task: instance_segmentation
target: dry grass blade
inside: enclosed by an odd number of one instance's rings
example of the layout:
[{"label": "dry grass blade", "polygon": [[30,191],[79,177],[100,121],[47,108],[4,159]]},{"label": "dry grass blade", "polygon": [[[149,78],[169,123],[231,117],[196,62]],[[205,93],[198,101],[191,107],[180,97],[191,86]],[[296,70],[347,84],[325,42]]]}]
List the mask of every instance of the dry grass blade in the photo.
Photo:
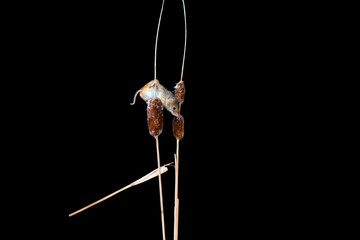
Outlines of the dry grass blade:
[{"label": "dry grass blade", "polygon": [[[149,180],[159,175],[159,169],[156,169],[151,172],[143,177],[124,187],[106,196],[95,202],[90,204],[85,207],[78,210],[70,214],[69,213],[69,217],[73,216],[95,205],[117,194],[133,186],[140,184]],[[165,166],[167,166],[173,163],[170,163],[165,165],[160,168],[160,173],[162,174],[166,172],[167,172],[168,168]]]},{"label": "dry grass blade", "polygon": [[[159,171],[160,170],[156,169],[154,170],[148,174],[143,177],[132,183],[133,185],[137,185],[147,181],[153,178],[158,176],[159,175]],[[161,174],[165,173],[168,170],[166,166],[168,166],[174,163],[172,162],[170,163],[169,163],[165,165],[164,165],[160,168]]]}]

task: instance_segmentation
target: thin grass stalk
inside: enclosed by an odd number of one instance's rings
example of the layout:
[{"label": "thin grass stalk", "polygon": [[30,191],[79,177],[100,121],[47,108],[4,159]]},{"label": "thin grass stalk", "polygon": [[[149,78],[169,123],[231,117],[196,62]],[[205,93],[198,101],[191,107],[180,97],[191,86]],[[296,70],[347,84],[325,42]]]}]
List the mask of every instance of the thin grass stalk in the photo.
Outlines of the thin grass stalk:
[{"label": "thin grass stalk", "polygon": [[165,221],[164,216],[163,199],[162,188],[161,171],[160,161],[159,144],[158,137],[155,137],[156,141],[157,158],[158,166],[159,175],[158,176],[159,182],[159,186],[160,204],[161,212],[162,228],[163,240],[167,239],[166,238],[165,231]]},{"label": "thin grass stalk", "polygon": [[178,240],[178,235],[179,215],[179,199],[178,194],[179,174],[179,143],[182,138],[183,138],[184,134],[184,119],[181,115],[178,117],[174,117],[172,122],[173,132],[174,137],[177,139],[176,144],[175,165],[175,186],[174,207],[174,240]]},{"label": "thin grass stalk", "polygon": [[175,204],[174,211],[174,240],[177,240],[178,238],[178,234],[179,216],[179,206],[178,191],[178,187],[179,169],[179,139],[177,139],[177,146],[175,160],[175,193],[174,202],[175,200],[174,206]]}]

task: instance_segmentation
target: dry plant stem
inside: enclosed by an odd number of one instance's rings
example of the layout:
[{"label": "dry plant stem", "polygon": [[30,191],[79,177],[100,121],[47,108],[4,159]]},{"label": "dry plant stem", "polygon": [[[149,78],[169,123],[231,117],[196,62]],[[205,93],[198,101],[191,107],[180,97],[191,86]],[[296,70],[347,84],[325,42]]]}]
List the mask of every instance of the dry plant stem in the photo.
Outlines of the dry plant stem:
[{"label": "dry plant stem", "polygon": [[174,239],[177,240],[178,240],[178,224],[179,226],[178,222],[179,223],[178,219],[179,213],[179,200],[178,198],[175,202],[175,207],[174,216],[175,216],[177,220],[175,229],[174,230]]},{"label": "dry plant stem", "polygon": [[177,139],[177,146],[175,160],[175,195],[174,202],[175,200],[174,206],[175,204],[174,211],[174,240],[177,240],[178,238],[178,233],[179,215],[179,208],[178,189],[178,185],[179,167],[179,139]]},{"label": "dry plant stem", "polygon": [[158,37],[160,26],[164,5],[165,0],[163,0],[160,13],[157,29],[155,45],[154,63],[154,79],[157,79],[156,73],[157,59],[157,49]]},{"label": "dry plant stem", "polygon": [[156,169],[143,177],[128,185],[104,197],[99,200],[84,207],[70,214],[69,213],[69,217],[73,216],[95,205],[117,194],[133,186],[140,184],[149,180],[155,177],[160,173],[161,174],[166,172],[167,170],[166,166],[167,166],[173,163],[169,163],[161,167],[161,171],[159,173],[159,169]]},{"label": "dry plant stem", "polygon": [[184,134],[184,119],[181,115],[178,117],[174,117],[172,126],[173,128],[173,134],[177,141],[176,143],[176,147],[175,162],[175,182],[174,211],[174,240],[178,240],[178,235],[179,215],[179,202],[178,193],[179,173],[179,143],[182,138],[183,138]]},{"label": "dry plant stem", "polygon": [[70,214],[69,213],[69,217],[71,217],[91,207],[111,197],[133,186],[132,184],[131,184],[127,186],[123,188],[122,188],[115,192],[97,201],[93,203]]},{"label": "dry plant stem", "polygon": [[184,15],[184,28],[185,32],[184,37],[184,47],[183,60],[182,65],[181,76],[180,80],[182,83],[183,75],[184,66],[186,50],[187,36],[187,29],[186,12],[185,4],[184,0],[182,0]]},{"label": "dry plant stem", "polygon": [[[156,70],[156,65],[154,65],[154,79],[156,80],[157,79]],[[156,88],[155,91],[156,93]]]},{"label": "dry plant stem", "polygon": [[162,228],[163,240],[167,239],[166,238],[165,231],[165,224],[164,215],[163,202],[162,185],[161,174],[160,161],[159,144],[158,137],[159,136],[155,137],[156,141],[157,158],[158,166],[159,176],[158,174],[159,182],[159,186],[160,204],[161,212]]}]

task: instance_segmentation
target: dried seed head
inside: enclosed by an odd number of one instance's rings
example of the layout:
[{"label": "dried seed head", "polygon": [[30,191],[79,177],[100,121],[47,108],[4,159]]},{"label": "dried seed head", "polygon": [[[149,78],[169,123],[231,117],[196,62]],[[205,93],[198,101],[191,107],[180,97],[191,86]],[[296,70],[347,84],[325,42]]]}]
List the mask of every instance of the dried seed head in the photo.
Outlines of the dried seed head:
[{"label": "dried seed head", "polygon": [[163,127],[163,105],[160,99],[158,98],[153,98],[148,101],[147,112],[147,119],[149,131],[151,135],[151,136],[156,137],[160,135],[162,131]]},{"label": "dried seed head", "polygon": [[181,104],[184,102],[185,90],[185,86],[183,81],[179,81],[175,87],[175,95],[178,99]]},{"label": "dried seed head", "polygon": [[179,115],[179,117],[174,117],[173,120],[172,124],[173,134],[176,139],[181,140],[183,138],[184,134],[184,119],[182,115]]}]

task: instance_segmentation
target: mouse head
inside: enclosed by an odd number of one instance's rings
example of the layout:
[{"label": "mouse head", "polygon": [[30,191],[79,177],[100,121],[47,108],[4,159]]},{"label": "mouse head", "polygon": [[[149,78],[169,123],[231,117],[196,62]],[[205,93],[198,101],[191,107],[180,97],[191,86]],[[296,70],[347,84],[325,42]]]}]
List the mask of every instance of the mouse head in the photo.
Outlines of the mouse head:
[{"label": "mouse head", "polygon": [[165,104],[164,104],[168,111],[170,111],[174,116],[179,117],[180,112],[179,111],[179,104],[180,106],[178,99],[174,96],[168,96],[166,99],[166,100]]}]

